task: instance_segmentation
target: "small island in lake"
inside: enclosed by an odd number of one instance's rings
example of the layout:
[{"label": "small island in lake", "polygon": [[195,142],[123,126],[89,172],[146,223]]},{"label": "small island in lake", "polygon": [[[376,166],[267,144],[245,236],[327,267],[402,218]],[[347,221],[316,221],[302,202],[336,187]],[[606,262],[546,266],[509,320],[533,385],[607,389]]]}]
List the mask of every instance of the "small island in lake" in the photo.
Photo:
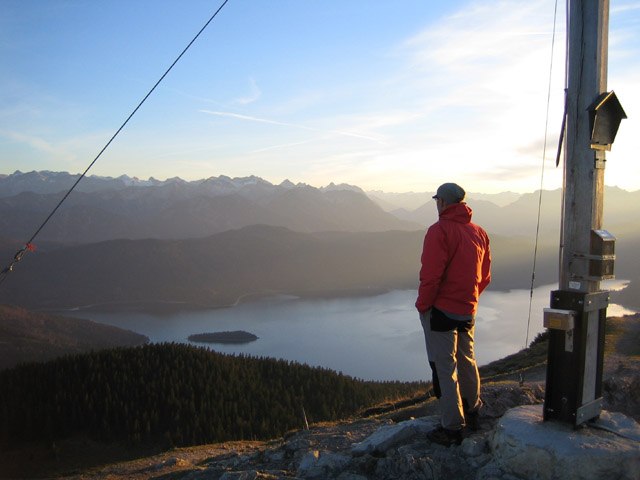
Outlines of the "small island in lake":
[{"label": "small island in lake", "polygon": [[249,343],[258,339],[259,337],[251,333],[244,331],[221,331],[223,332],[203,333],[190,335],[187,339],[193,342],[204,343],[240,344]]}]

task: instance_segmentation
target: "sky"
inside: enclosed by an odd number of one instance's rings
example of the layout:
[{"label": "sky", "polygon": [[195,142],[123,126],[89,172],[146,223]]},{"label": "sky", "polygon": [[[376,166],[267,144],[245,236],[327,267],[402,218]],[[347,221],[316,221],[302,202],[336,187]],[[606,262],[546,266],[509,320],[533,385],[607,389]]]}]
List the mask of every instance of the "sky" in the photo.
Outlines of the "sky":
[{"label": "sky", "polygon": [[[553,189],[562,186],[562,167],[555,168],[555,154],[561,122],[565,59],[565,3],[558,1],[553,43],[555,0],[436,1],[432,0],[230,0],[90,170],[93,175],[196,179],[222,175],[241,177],[256,175],[276,185],[286,179],[319,187],[334,181],[387,192],[432,191],[442,182],[455,181],[471,192],[531,192],[540,188]],[[113,0],[2,0],[0,7],[0,174],[38,170],[83,172],[123,122],[224,0]],[[607,161],[604,183],[634,191],[640,188],[640,0],[611,0],[610,15],[608,89],[615,91],[629,118],[623,121]]]}]

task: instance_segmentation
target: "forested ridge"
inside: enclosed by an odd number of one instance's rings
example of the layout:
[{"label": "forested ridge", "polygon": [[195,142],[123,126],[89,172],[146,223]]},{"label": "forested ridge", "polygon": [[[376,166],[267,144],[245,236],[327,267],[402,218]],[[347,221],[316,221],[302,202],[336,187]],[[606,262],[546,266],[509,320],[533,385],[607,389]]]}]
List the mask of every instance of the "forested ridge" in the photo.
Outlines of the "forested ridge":
[{"label": "forested ridge", "polygon": [[26,441],[52,441],[78,434],[85,434],[102,441],[161,442],[166,446],[182,446],[230,440],[272,438],[303,425],[303,408],[310,422],[335,420],[350,416],[364,407],[389,399],[407,396],[425,388],[424,384],[414,383],[361,381],[330,370],[282,360],[220,354],[201,348],[179,344],[153,344],[131,348],[120,348],[91,353],[66,356],[44,363],[23,364],[9,370],[0,371],[0,441],[6,446]]}]

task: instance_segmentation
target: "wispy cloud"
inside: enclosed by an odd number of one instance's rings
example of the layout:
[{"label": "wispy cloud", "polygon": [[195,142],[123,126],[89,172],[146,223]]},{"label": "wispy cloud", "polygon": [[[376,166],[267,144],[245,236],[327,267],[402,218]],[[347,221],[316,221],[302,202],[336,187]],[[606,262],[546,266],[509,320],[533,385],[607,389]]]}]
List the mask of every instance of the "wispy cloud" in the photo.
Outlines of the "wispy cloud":
[{"label": "wispy cloud", "polygon": [[613,14],[625,13],[627,12],[640,10],[640,2],[634,1],[635,2],[620,3],[616,2],[610,6],[610,13]]},{"label": "wispy cloud", "polygon": [[378,143],[383,143],[381,139],[351,131],[331,130],[326,130],[310,127],[305,125],[279,121],[251,116],[230,112],[204,110],[200,110],[201,113],[224,117],[228,117],[240,120],[266,124],[275,125],[321,133],[338,135],[357,138],[375,142]]},{"label": "wispy cloud", "polygon": [[548,67],[540,72],[540,67],[549,64],[550,56],[553,10],[549,11],[550,2],[535,1],[521,2],[494,1],[473,4],[457,14],[441,20],[407,41],[405,47],[412,59],[412,69],[424,75],[416,76],[439,88],[434,92],[440,97],[447,96],[452,104],[471,106],[493,103],[498,100],[498,106],[504,102],[505,94],[512,98],[530,92],[533,84],[540,91],[539,80],[545,78]]},{"label": "wispy cloud", "polygon": [[[138,168],[137,176],[184,170],[197,179],[199,169],[209,174],[258,175],[275,179],[298,175],[301,182],[346,182],[370,189],[430,191],[443,181],[461,181],[469,190],[481,191],[505,189],[527,191],[538,189],[543,137],[547,134],[547,161],[554,161],[561,118],[564,82],[564,5],[559,3],[548,130],[544,132],[555,0],[460,0],[435,10],[418,1],[410,23],[402,15],[380,36],[376,26],[346,29],[334,39],[328,29],[296,37],[300,45],[279,44],[292,32],[269,31],[244,44],[246,19],[237,23],[238,49],[220,52],[220,65],[226,65],[225,75],[203,63],[195,76],[183,64],[183,76],[176,72],[113,145],[97,167],[116,175]],[[28,37],[21,38],[30,67],[1,73],[0,139],[7,159],[5,167],[39,162],[55,169],[79,170],[94,157],[129,104],[131,88],[120,98],[96,83],[77,91],[78,72],[66,83],[65,70],[46,75],[47,62],[36,62],[43,55],[63,55],[66,64],[85,63],[87,72],[104,70],[90,62],[102,56],[73,58],[82,51],[53,51],[59,30],[39,30],[42,49],[26,49]],[[640,147],[634,111],[640,110],[640,70],[638,66],[640,0],[618,0],[611,5],[609,49],[609,88],[615,90],[630,118],[622,124],[612,152],[607,152],[607,184],[613,179],[622,186],[637,185],[640,168],[634,160]],[[298,25],[309,13],[324,9],[315,2],[302,2],[294,9],[266,13],[292,16],[286,20]],[[246,53],[246,61],[238,61],[237,52]],[[285,52],[296,62],[282,61]],[[103,77],[110,84],[122,78]]]},{"label": "wispy cloud", "polygon": [[[509,178],[516,179],[522,189],[528,178],[534,178],[532,185],[537,189],[539,161],[542,151],[538,141],[544,133],[554,3],[541,0],[507,2],[499,1],[473,3],[457,13],[425,26],[423,31],[402,42],[394,49],[396,66],[367,83],[366,87],[351,96],[359,98],[359,104],[346,97],[344,108],[314,119],[296,123],[226,111],[201,110],[202,113],[244,121],[279,126],[322,134],[364,139],[375,144],[346,144],[328,139],[304,139],[281,136],[272,145],[247,152],[253,154],[297,147],[315,143],[306,156],[306,174],[326,182],[337,179],[369,188],[396,184],[399,191],[410,182],[415,190],[432,188],[445,177],[470,184],[479,180],[492,181],[495,189],[510,188]],[[558,53],[555,79],[559,93],[563,88],[563,57]],[[323,109],[323,98],[313,97],[321,101],[313,110]],[[560,115],[555,103],[550,115]],[[285,162],[282,158],[269,158],[270,162]],[[509,164],[514,167],[514,176],[509,176]],[[563,46],[560,31],[556,44]],[[295,118],[304,118],[304,112],[298,112]],[[334,128],[318,128],[319,123]],[[559,18],[558,29],[565,24]]]},{"label": "wispy cloud", "polygon": [[304,141],[281,144],[269,146],[253,150],[248,153],[252,154],[266,152],[268,151],[282,149],[288,149],[290,148],[308,144],[319,140],[315,139],[313,140],[308,140]]},{"label": "wispy cloud", "polygon": [[0,135],[10,140],[27,145],[32,148],[39,151],[56,157],[63,160],[74,160],[75,156],[58,145],[53,144],[43,138],[35,136],[14,131],[4,130],[0,130]]},{"label": "wispy cloud", "polygon": [[[397,53],[408,59],[403,82],[416,93],[416,104],[426,111],[422,124],[434,143],[432,152],[439,152],[452,163],[464,165],[457,173],[472,181],[484,172],[502,171],[500,165],[528,163],[536,156],[542,156],[542,147],[536,153],[530,148],[533,142],[544,135],[553,25],[553,3],[548,1],[499,1],[471,3],[453,15],[438,20],[437,24],[428,25],[401,45]],[[558,17],[550,115],[550,126],[561,115],[564,67],[563,48],[564,21]],[[433,177],[433,169],[426,164],[416,175]],[[552,131],[549,138],[556,136]]]},{"label": "wispy cloud", "polygon": [[249,94],[245,96],[239,98],[234,101],[234,103],[242,105],[247,105],[252,103],[256,101],[261,97],[262,93],[257,84],[254,78],[249,78]]},{"label": "wispy cloud", "polygon": [[201,113],[218,116],[234,118],[235,119],[267,124],[284,126],[308,130],[314,130],[314,129],[301,125],[283,122],[267,119],[246,115],[231,112],[227,112],[206,110],[200,110]]}]

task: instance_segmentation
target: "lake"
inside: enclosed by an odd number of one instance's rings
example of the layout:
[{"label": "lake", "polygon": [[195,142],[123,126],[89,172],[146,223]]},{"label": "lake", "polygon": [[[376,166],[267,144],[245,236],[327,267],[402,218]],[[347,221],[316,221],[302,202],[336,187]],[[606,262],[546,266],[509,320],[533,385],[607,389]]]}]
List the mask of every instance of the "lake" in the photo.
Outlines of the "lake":
[{"label": "lake", "polygon": [[[173,342],[192,343],[187,340],[188,335],[215,331],[244,330],[259,336],[257,341],[240,345],[206,344],[209,348],[221,352],[280,358],[332,369],[354,377],[369,380],[430,380],[431,373],[428,367],[422,329],[414,305],[416,290],[399,290],[371,297],[328,299],[303,299],[286,296],[278,296],[220,309],[182,312],[169,315],[134,313],[66,312],[64,313],[131,330],[148,336],[152,342]],[[518,351],[526,345],[530,290],[513,290],[508,292],[487,291],[482,295],[476,322],[476,354],[479,366]],[[549,293],[558,286],[546,285],[534,289],[528,342],[532,340],[542,330],[542,309],[549,306]],[[612,316],[635,312],[611,304],[607,315]],[[614,289],[625,288],[625,280],[603,282],[603,288]]]}]

